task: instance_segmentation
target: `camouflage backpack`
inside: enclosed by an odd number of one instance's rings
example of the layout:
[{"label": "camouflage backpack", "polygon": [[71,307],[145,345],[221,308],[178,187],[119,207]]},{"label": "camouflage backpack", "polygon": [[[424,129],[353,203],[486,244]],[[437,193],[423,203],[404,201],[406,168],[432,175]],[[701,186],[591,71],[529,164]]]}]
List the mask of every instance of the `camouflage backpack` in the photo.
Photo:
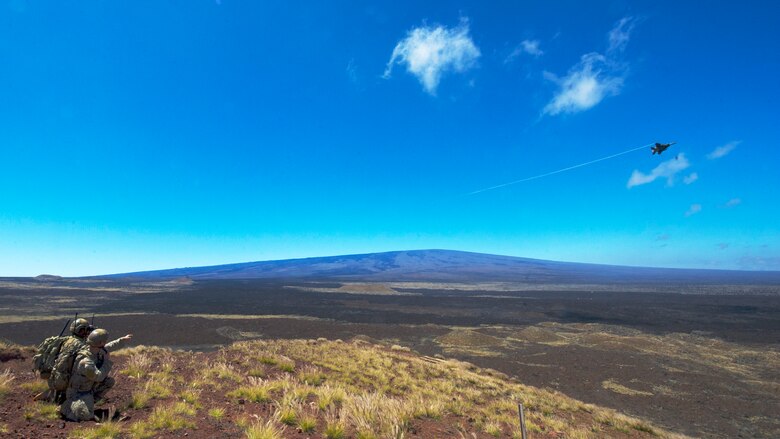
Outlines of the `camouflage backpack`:
[{"label": "camouflage backpack", "polygon": [[60,352],[55,361],[48,381],[49,387],[56,391],[63,391],[67,389],[70,379],[72,371],[76,358],[80,355],[89,355],[89,352],[84,342],[74,337],[67,337],[70,339],[62,344]]},{"label": "camouflage backpack", "polygon": [[63,344],[69,337],[67,336],[52,336],[45,339],[37,348],[36,354],[33,358],[33,371],[38,372],[41,378],[46,379],[50,377],[52,371]]}]

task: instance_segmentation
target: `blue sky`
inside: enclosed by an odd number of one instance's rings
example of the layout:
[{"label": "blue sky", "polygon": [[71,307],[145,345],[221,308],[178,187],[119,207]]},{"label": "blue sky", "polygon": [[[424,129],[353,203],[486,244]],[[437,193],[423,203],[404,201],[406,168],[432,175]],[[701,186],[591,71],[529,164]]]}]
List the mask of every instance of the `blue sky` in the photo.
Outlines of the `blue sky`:
[{"label": "blue sky", "polygon": [[[51,274],[83,275],[236,262],[407,249],[442,248],[571,261],[650,266],[780,270],[779,144],[780,58],[780,5],[767,3],[639,1],[565,2],[241,2],[237,1],[35,2],[2,0],[0,4],[0,276]],[[643,149],[538,179],[482,190],[620,153],[657,141],[678,141],[660,157]]]}]

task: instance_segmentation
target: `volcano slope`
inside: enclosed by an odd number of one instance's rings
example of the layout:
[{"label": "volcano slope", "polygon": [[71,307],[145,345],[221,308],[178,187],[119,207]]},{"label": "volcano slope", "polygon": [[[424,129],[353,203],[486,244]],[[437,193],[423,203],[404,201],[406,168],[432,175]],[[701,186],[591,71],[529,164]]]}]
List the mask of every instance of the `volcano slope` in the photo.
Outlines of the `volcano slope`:
[{"label": "volcano slope", "polygon": [[0,347],[4,361],[0,373],[0,433],[18,437],[118,438],[182,437],[207,438],[220,437],[281,438],[325,437],[390,438],[418,437],[423,438],[460,437],[465,438],[520,437],[518,402],[526,407],[526,424],[530,438],[598,438],[685,437],[662,430],[648,422],[567,397],[560,393],[526,386],[497,372],[452,359],[421,357],[400,346],[377,345],[358,339],[347,341],[322,339],[238,342],[213,352],[197,353],[154,347],[132,347],[112,354],[117,384],[102,405],[117,414],[116,420],[99,424],[88,422],[80,424],[60,421],[55,405],[32,401],[31,397],[46,386],[30,372],[30,349],[7,344]]}]

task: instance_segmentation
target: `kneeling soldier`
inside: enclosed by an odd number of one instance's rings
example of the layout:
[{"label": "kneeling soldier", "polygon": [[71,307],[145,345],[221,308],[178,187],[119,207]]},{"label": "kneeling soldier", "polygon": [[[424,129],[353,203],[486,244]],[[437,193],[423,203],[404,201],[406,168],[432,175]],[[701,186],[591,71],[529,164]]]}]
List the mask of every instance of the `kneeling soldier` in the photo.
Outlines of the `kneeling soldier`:
[{"label": "kneeling soldier", "polygon": [[108,340],[108,332],[103,329],[94,329],[87,338],[87,348],[81,350],[75,359],[66,395],[66,400],[61,407],[61,413],[67,419],[73,421],[95,420],[94,411],[95,401],[102,398],[105,394],[114,384],[114,379],[108,376],[112,366],[112,362],[101,354]]}]

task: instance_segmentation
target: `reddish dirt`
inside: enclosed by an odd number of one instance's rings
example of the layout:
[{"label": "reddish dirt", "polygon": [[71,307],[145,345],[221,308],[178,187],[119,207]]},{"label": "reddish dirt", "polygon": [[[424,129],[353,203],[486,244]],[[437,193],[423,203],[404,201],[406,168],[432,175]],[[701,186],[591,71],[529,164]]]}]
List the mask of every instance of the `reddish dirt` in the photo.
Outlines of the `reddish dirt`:
[{"label": "reddish dirt", "polygon": [[[274,403],[257,403],[231,398],[225,395],[238,385],[224,380],[224,388],[217,390],[207,386],[199,396],[200,409],[192,420],[197,426],[193,429],[157,432],[154,438],[221,438],[244,437],[244,432],[237,424],[241,418],[264,421],[274,413]],[[24,358],[16,358],[0,363],[0,370],[10,370],[15,376],[12,386],[14,390],[0,399],[0,425],[6,424],[8,433],[0,433],[0,437],[29,438],[67,438],[72,436],[77,429],[98,426],[93,422],[70,422],[59,419],[53,420],[26,420],[24,414],[25,410],[32,402],[33,393],[20,388],[20,384],[38,380],[31,370],[31,357],[29,349],[19,350]],[[220,352],[172,353],[170,360],[174,366],[174,375],[183,377],[182,382],[173,384],[171,398],[150,401],[149,406],[141,409],[129,408],[132,393],[138,389],[140,381],[117,373],[125,366],[128,357],[118,356],[113,358],[114,366],[112,373],[117,379],[116,384],[100,407],[105,408],[112,406],[118,409],[127,419],[121,423],[127,426],[137,421],[147,419],[155,407],[177,401],[176,395],[186,388],[197,376],[191,362],[192,356],[196,356],[196,365],[220,359]],[[485,439],[494,437],[477,430],[470,419],[449,415],[438,419],[419,419],[412,422],[406,437],[423,438],[461,437],[456,426],[460,425],[468,438]],[[320,417],[314,433],[304,433],[296,427],[286,426],[283,431],[283,437],[297,439],[323,437],[321,433],[325,421]],[[226,412],[224,418],[217,420],[207,416],[208,409],[222,407]],[[269,372],[269,379],[284,374],[281,370]],[[559,437],[553,431],[550,436],[545,434],[532,437]],[[347,428],[346,437],[354,437],[354,433]]]}]

